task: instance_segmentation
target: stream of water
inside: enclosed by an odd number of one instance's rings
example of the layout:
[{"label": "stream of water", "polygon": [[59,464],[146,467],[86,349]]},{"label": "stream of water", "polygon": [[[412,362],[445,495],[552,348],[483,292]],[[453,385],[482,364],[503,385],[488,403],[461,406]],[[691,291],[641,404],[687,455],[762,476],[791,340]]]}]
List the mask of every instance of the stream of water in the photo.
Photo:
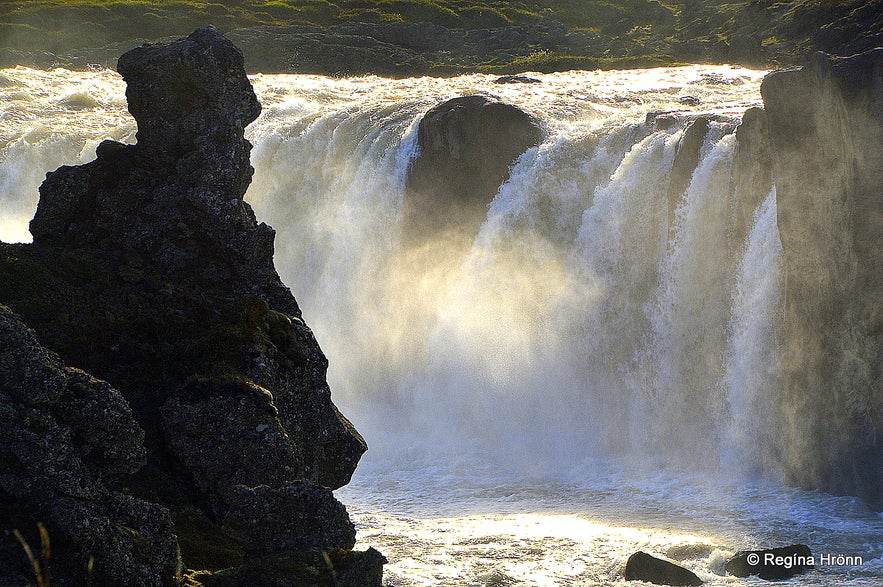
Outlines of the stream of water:
[{"label": "stream of water", "polygon": [[[774,190],[755,208],[749,232],[733,243],[735,125],[746,108],[759,105],[762,72],[718,65],[646,70],[547,74],[536,84],[495,84],[489,75],[398,80],[284,75],[252,76],[264,113],[248,130],[256,174],[246,196],[259,218],[277,229],[275,261],[330,361],[329,379],[336,403],[366,437],[370,448],[350,485],[338,492],[359,528],[359,547],[375,546],[389,557],[385,582],[391,586],[575,586],[625,584],[621,569],[630,554],[640,549],[682,562],[712,585],[751,585],[759,580],[725,576],[722,565],[737,549],[807,543],[815,554],[835,557],[798,580],[801,585],[877,586],[883,577],[883,519],[856,500],[785,487],[777,450],[778,334],[782,283]],[[517,105],[542,121],[548,137],[517,160],[467,252],[451,250],[442,243],[416,258],[403,246],[403,211],[408,163],[417,155],[416,128],[424,112],[446,98],[478,91]],[[124,85],[114,72],[0,70],[0,241],[26,241],[41,179],[59,165],[90,161],[103,138],[134,142],[135,124],[125,110]],[[669,226],[666,190],[684,123],[659,130],[644,117],[654,111],[713,115],[696,169]]]}]

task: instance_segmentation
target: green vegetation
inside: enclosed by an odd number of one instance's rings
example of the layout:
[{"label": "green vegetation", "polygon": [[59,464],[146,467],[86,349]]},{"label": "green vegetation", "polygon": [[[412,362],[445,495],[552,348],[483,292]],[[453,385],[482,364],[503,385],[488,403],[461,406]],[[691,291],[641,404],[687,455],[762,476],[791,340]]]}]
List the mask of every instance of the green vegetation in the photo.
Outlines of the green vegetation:
[{"label": "green vegetation", "polygon": [[[829,44],[853,42],[856,37],[871,37],[879,41],[883,0],[796,0],[789,2],[762,0],[734,2],[723,0],[288,0],[6,0],[0,4],[0,47],[59,53],[83,47],[99,47],[138,38],[147,39],[186,34],[198,27],[213,24],[224,31],[266,25],[312,25],[322,27],[349,22],[387,23],[396,22],[427,22],[458,29],[496,28],[553,19],[562,23],[568,31],[584,31],[614,41],[605,55],[583,53],[557,56],[555,60],[538,59],[543,67],[580,65],[585,57],[614,59],[641,56],[669,61],[665,54],[683,55],[684,60],[696,60],[697,46],[704,45],[704,55],[720,53],[720,46],[733,43],[734,37],[749,38],[752,47],[763,47],[765,54],[786,61],[792,56]],[[628,39],[624,46],[617,40]]]},{"label": "green vegetation", "polygon": [[[96,46],[137,37],[153,38],[168,35],[186,34],[194,28],[210,23],[222,29],[269,25],[308,24],[324,26],[345,22],[430,22],[452,28],[490,28],[534,22],[544,18],[554,18],[569,27],[601,27],[624,19],[631,24],[671,25],[674,21],[672,9],[655,0],[484,0],[227,0],[223,2],[196,0],[10,0],[0,4],[0,43],[31,49],[57,50],[61,48]],[[37,30],[49,35],[33,35]]]},{"label": "green vegetation", "polygon": [[[756,67],[771,67],[798,64],[815,49],[845,56],[883,44],[883,0],[752,0],[735,2],[726,0],[153,0],[5,0],[0,3],[0,68],[21,64],[39,67],[61,66],[81,69],[95,63],[111,67],[120,53],[142,40],[189,34],[193,29],[212,24],[226,32],[242,29],[238,37],[250,71],[316,73],[339,75],[449,75],[473,71],[492,73],[546,72],[567,69],[646,67],[684,63],[736,63]],[[349,29],[342,35],[329,27],[354,22],[381,25],[395,23],[429,23],[460,31],[522,27],[509,33],[445,37],[437,31],[402,33],[376,27]],[[261,31],[257,28],[293,26],[321,27],[305,40],[305,29]]]}]

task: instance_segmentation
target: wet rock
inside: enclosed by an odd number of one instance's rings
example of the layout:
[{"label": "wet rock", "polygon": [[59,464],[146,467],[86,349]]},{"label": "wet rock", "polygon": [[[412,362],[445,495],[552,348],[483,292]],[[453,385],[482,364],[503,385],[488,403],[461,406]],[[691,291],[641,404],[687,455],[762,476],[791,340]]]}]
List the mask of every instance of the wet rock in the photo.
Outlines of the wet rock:
[{"label": "wet rock", "polygon": [[798,486],[861,497],[874,507],[883,509],[883,411],[883,374],[878,366],[883,363],[883,314],[878,300],[883,299],[883,266],[880,262],[880,236],[883,232],[883,98],[883,47],[852,57],[840,59],[817,53],[803,69],[775,72],[765,78],[761,87],[767,121],[777,199],[777,221],[782,247],[786,288],[782,342],[782,395],[784,461],[787,481]]},{"label": "wet rock", "polygon": [[412,243],[420,243],[446,233],[471,240],[486,215],[487,207],[501,185],[508,177],[510,167],[522,153],[542,140],[543,132],[538,122],[528,114],[514,106],[502,103],[480,94],[450,99],[434,107],[425,114],[418,128],[419,155],[413,160],[408,171],[405,201],[405,222],[407,237]]},{"label": "wet rock", "polygon": [[669,184],[667,192],[668,208],[668,225],[670,229],[674,226],[674,214],[689,185],[693,174],[699,162],[700,150],[704,142],[708,130],[709,122],[708,117],[700,117],[687,124],[682,136],[678,143],[674,160],[669,177]]},{"label": "wet rock", "polygon": [[92,580],[98,583],[143,586],[174,585],[180,577],[180,560],[167,509],[120,493],[119,489],[144,462],[143,434],[123,397],[112,386],[75,369],[66,368],[58,356],[39,345],[34,335],[8,308],[0,305],[0,508],[5,544],[0,545],[0,567],[28,575],[29,563],[9,532],[14,528],[21,529],[34,549],[39,549],[40,539],[34,532],[38,520],[46,524],[51,541],[53,578],[77,583],[85,577],[89,556],[94,557]]},{"label": "wet rock", "polygon": [[765,111],[760,108],[750,108],[744,113],[735,133],[737,143],[735,152],[733,173],[734,189],[733,207],[731,211],[732,227],[729,237],[730,244],[727,248],[735,254],[746,241],[751,226],[752,216],[772,187],[772,160],[769,144],[769,137]]},{"label": "wet rock", "polygon": [[494,83],[499,84],[533,83],[543,83],[538,79],[533,77],[522,75],[506,75],[498,78],[494,80]]},{"label": "wet rock", "polygon": [[625,567],[625,579],[629,581],[644,581],[659,585],[684,586],[695,586],[702,585],[703,581],[692,572],[685,568],[665,560],[654,557],[644,552],[639,551],[630,556]]},{"label": "wet rock", "polygon": [[762,579],[775,581],[787,579],[806,572],[814,567],[814,562],[809,546],[798,544],[784,547],[762,550],[740,551],[732,558],[726,562],[725,569],[728,574],[742,578],[754,575]]}]

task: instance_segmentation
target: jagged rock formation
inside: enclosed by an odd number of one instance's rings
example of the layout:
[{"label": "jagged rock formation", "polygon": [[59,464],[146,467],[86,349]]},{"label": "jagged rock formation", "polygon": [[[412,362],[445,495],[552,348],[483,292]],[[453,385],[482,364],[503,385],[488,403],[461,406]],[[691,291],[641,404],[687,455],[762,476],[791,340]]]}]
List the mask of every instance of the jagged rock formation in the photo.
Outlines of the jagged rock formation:
[{"label": "jagged rock formation", "polygon": [[[26,532],[33,549],[39,549],[40,541],[35,532],[37,522],[46,523],[52,546],[52,578],[70,585],[84,584],[89,576],[95,585],[161,586],[178,584],[181,574],[181,565],[169,512],[163,507],[120,493],[123,482],[144,464],[143,432],[133,418],[129,405],[116,389],[82,371],[65,367],[60,358],[40,345],[33,334],[8,308],[0,305],[0,513],[5,532],[14,527]],[[0,584],[24,584],[28,581],[21,572],[30,566],[23,549],[9,539],[0,542]],[[94,557],[92,572],[88,572],[89,558]]]},{"label": "jagged rock formation", "polygon": [[487,206],[509,174],[509,169],[521,154],[542,140],[543,130],[535,119],[517,107],[480,95],[472,95],[448,100],[430,109],[419,123],[417,138],[419,153],[409,166],[405,197],[405,215],[406,239],[415,244],[447,234],[446,238],[471,240],[486,215]]},{"label": "jagged rock formation", "polygon": [[786,293],[783,332],[783,447],[788,480],[796,485],[862,497],[877,507],[883,507],[883,343],[883,315],[879,301],[883,298],[883,265],[880,261],[880,236],[883,232],[883,59],[883,47],[850,58],[838,59],[818,53],[804,69],[771,73],[762,85],[777,196],[779,233],[784,251]]},{"label": "jagged rock formation", "polygon": [[[242,563],[242,552],[259,559],[289,555],[328,568],[316,549],[352,549],[355,532],[344,508],[329,491],[347,483],[366,447],[362,438],[333,405],[325,378],[327,361],[272,264],[274,230],[258,222],[242,198],[253,174],[243,130],[261,111],[246,76],[240,51],[211,27],[169,43],[139,47],[120,57],[118,68],[128,84],[129,107],[138,124],[137,145],[102,142],[96,161],[76,167],[63,167],[47,176],[32,226],[33,245],[0,246],[0,300],[10,305],[63,360],[107,380],[124,395],[145,434],[146,464],[126,484],[135,495],[168,506],[182,536],[203,532],[186,521],[233,540],[231,559],[216,561],[216,569]],[[379,585],[381,555],[353,553],[345,560],[376,579],[353,578],[350,585]],[[201,558],[201,552],[187,552],[199,539],[182,542],[184,564]]]}]

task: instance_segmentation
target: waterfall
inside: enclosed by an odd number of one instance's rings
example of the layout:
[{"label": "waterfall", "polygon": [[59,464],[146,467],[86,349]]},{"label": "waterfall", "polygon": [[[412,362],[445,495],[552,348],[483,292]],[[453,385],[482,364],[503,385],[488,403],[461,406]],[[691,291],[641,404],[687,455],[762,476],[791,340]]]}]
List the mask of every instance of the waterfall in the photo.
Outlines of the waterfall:
[{"label": "waterfall", "polygon": [[[760,72],[727,67],[693,66],[652,70],[543,74],[541,84],[496,84],[490,75],[397,80],[273,75],[251,77],[264,112],[247,130],[255,174],[246,196],[258,218],[276,229],[275,263],[329,360],[328,380],[335,400],[370,445],[350,485],[339,491],[357,525],[362,546],[374,545],[388,557],[387,579],[396,585],[623,584],[620,567],[635,549],[654,551],[688,564],[710,585],[744,585],[723,574],[723,562],[737,549],[813,540],[825,552],[867,556],[865,566],[822,570],[818,585],[876,585],[883,567],[880,519],[855,500],[786,488],[781,481],[787,412],[779,380],[783,274],[774,189],[737,173],[740,140],[733,131],[746,107],[759,105]],[[520,156],[488,206],[479,229],[455,244],[442,239],[414,249],[407,237],[408,165],[418,156],[418,125],[426,112],[448,97],[478,92],[520,107],[542,123],[546,138]],[[101,139],[134,142],[134,123],[123,110],[123,82],[112,72],[43,72],[21,68],[5,71],[0,93],[0,240],[26,242],[40,181],[52,168],[91,160]],[[688,124],[701,116],[708,121],[696,156],[685,158]]]},{"label": "waterfall", "polygon": [[[276,228],[276,268],[295,294],[330,362],[329,378],[336,400],[377,447],[401,447],[400,434],[432,451],[485,453],[516,468],[549,473],[578,466],[585,458],[614,455],[651,466],[661,460],[674,467],[700,468],[732,458],[724,454],[761,400],[775,404],[774,344],[765,337],[774,312],[778,280],[776,258],[755,251],[764,238],[754,234],[735,251],[727,239],[733,206],[734,117],[757,96],[757,72],[692,67],[648,72],[571,73],[550,75],[542,87],[497,86],[485,75],[447,80],[330,79],[317,76],[255,76],[253,80],[265,112],[249,130],[255,176],[246,196],[259,218]],[[485,220],[465,252],[440,241],[416,255],[403,241],[407,167],[418,154],[416,135],[421,116],[444,95],[478,91],[517,104],[544,122],[548,138],[522,155],[489,206]],[[68,96],[85,91],[80,81],[65,88],[58,76],[50,78],[57,94],[40,97],[40,125],[17,117],[0,155],[5,240],[27,240],[26,223],[36,203],[36,186],[46,169],[89,159],[101,138],[133,141],[131,120],[108,106],[122,102],[120,82],[107,72],[87,74],[102,89],[98,100],[59,110]],[[669,224],[669,179],[684,132],[684,122],[655,127],[648,110],[668,111],[685,94],[725,106],[707,131],[698,164]],[[46,73],[17,70],[9,74],[15,89],[46,84]],[[742,452],[747,470],[766,470],[773,447]],[[753,298],[761,294],[768,305],[760,312]],[[773,446],[777,438],[764,432],[762,444]],[[767,276],[764,284],[751,285],[754,274]],[[743,248],[754,260],[737,262]]]},{"label": "waterfall", "polygon": [[781,314],[781,261],[782,249],[776,223],[776,194],[773,188],[753,216],[751,229],[738,272],[736,287],[733,291],[733,308],[728,327],[729,342],[724,383],[731,421],[726,429],[729,451],[724,456],[728,465],[738,474],[778,471],[782,465],[776,449],[778,442],[775,433],[777,423],[775,416],[779,410],[777,399],[779,360],[778,356],[777,327]]},{"label": "waterfall", "polygon": [[[405,165],[414,155],[414,131],[423,110],[418,103],[398,108],[337,112],[318,117],[287,141],[275,135],[258,142],[254,154],[257,180],[250,198],[259,214],[278,230],[277,266],[288,283],[300,283],[298,299],[332,361],[330,376],[337,399],[381,443],[390,429],[418,431],[413,441],[447,451],[487,452],[496,460],[536,473],[575,467],[587,457],[618,455],[649,466],[664,461],[677,468],[717,468],[731,444],[732,418],[747,418],[737,389],[775,399],[776,387],[753,369],[769,369],[769,358],[748,357],[758,348],[737,338],[747,327],[760,337],[774,312],[744,300],[748,269],[768,276],[767,289],[775,290],[776,258],[753,251],[760,244],[739,243],[754,258],[737,263],[740,251],[729,251],[727,238],[734,195],[732,173],[735,140],[731,124],[711,124],[690,184],[676,209],[674,227],[667,226],[666,188],[683,127],[655,131],[649,124],[560,128],[539,146],[524,153],[490,205],[485,220],[464,257],[437,243],[430,263],[411,258],[401,242]],[[769,305],[776,303],[776,290],[764,293]],[[749,392],[757,382],[749,376],[763,380],[763,389]],[[760,460],[748,468],[768,470]]]}]

